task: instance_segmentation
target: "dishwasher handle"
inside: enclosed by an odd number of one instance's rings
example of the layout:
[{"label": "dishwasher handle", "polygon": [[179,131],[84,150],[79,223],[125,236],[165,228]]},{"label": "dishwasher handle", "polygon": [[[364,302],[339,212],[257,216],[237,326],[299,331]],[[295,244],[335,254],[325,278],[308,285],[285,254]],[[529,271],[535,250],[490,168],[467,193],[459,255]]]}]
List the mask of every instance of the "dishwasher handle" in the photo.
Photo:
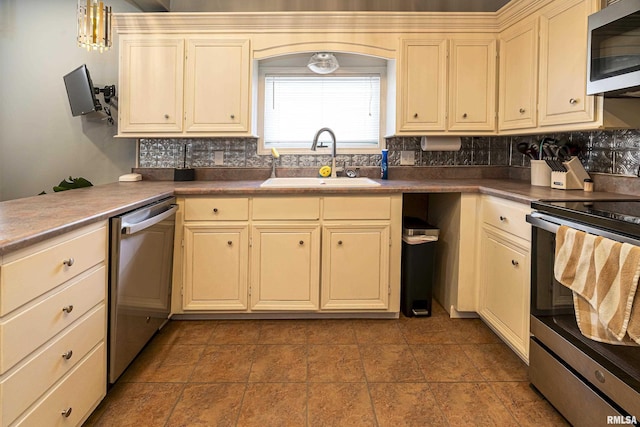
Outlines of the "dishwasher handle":
[{"label": "dishwasher handle", "polygon": [[178,205],[171,205],[171,208],[157,215],[147,219],[138,223],[133,224],[123,223],[122,226],[122,234],[131,235],[141,231],[150,227],[162,221],[175,214],[178,209]]}]

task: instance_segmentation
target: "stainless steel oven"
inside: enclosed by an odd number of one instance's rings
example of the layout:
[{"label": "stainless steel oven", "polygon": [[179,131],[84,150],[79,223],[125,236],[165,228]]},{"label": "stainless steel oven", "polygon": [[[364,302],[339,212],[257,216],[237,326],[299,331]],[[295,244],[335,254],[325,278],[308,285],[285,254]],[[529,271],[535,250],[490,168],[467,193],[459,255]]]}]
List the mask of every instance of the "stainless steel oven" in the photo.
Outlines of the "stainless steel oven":
[{"label": "stainless steel oven", "polygon": [[588,17],[588,38],[587,95],[603,93],[607,96],[640,96],[640,0],[620,0]]},{"label": "stainless steel oven", "polygon": [[618,424],[633,424],[640,418],[640,347],[605,344],[588,339],[580,333],[576,321],[571,291],[554,279],[555,234],[561,224],[589,233],[640,246],[640,201],[622,202],[540,202],[532,203],[533,212],[526,219],[532,226],[531,306],[531,333],[529,365],[530,381],[570,423],[576,426]]}]

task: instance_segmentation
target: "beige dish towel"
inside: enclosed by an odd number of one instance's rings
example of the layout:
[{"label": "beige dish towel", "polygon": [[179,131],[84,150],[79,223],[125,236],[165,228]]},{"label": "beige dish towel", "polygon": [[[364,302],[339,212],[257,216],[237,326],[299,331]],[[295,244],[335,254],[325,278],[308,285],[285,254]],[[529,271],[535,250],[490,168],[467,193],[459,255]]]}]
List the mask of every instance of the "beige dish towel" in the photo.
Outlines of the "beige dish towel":
[{"label": "beige dish towel", "polygon": [[562,284],[572,290],[577,323],[583,335],[597,341],[613,344],[631,345],[640,344],[640,292],[636,292],[640,275],[640,247],[581,232],[562,225],[557,232],[554,272],[556,279]]}]

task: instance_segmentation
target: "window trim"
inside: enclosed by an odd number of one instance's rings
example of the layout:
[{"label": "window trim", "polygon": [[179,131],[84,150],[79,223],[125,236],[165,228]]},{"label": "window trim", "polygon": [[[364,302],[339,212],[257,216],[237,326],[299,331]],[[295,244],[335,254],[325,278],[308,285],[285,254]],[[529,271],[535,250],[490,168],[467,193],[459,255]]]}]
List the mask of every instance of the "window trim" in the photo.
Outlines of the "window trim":
[{"label": "window trim", "polygon": [[[341,146],[340,143],[339,135],[336,136],[338,140],[337,149],[337,154],[379,154],[381,149],[385,147],[385,130],[387,110],[387,71],[386,67],[351,67],[347,68],[340,68],[332,74],[335,75],[347,76],[352,75],[357,76],[378,75],[380,78],[380,99],[379,136],[377,146],[366,147],[358,148]],[[267,75],[296,76],[318,76],[305,67],[260,67],[258,73],[258,110],[257,131],[259,136],[257,147],[257,155],[264,155],[271,154],[271,148],[265,148],[264,133],[265,91],[265,78]],[[327,155],[326,151],[320,150],[315,152],[310,149],[313,138],[309,138],[309,148],[305,149],[301,148],[293,148],[277,147],[279,153],[286,154]]]}]

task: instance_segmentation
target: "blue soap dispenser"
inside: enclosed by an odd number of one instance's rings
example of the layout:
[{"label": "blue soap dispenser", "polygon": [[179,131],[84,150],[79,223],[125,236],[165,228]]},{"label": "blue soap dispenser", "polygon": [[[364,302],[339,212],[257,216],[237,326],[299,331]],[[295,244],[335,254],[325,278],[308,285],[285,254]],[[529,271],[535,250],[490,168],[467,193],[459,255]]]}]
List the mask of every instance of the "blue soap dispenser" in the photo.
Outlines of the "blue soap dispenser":
[{"label": "blue soap dispenser", "polygon": [[381,179],[388,179],[388,149],[382,149],[381,170]]}]

